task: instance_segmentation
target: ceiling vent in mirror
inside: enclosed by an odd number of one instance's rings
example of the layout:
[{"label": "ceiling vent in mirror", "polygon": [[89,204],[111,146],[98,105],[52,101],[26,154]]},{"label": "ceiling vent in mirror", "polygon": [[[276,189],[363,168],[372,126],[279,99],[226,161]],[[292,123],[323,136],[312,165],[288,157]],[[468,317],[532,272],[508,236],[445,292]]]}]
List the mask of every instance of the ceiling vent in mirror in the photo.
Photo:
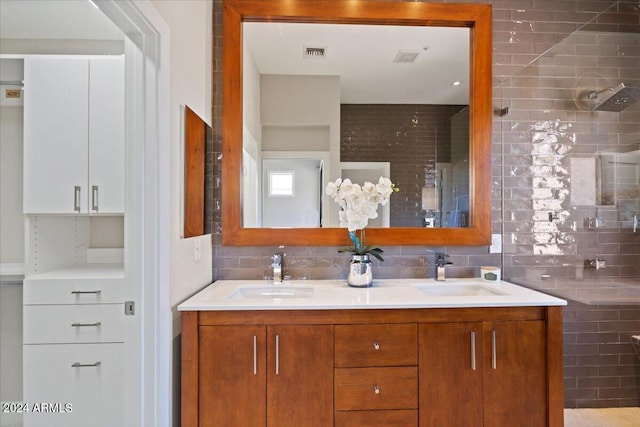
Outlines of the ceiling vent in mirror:
[{"label": "ceiling vent in mirror", "polygon": [[306,59],[326,59],[326,47],[320,47],[304,46],[303,51],[303,57]]},{"label": "ceiling vent in mirror", "polygon": [[393,61],[395,63],[414,63],[420,51],[416,50],[399,50],[396,55]]}]

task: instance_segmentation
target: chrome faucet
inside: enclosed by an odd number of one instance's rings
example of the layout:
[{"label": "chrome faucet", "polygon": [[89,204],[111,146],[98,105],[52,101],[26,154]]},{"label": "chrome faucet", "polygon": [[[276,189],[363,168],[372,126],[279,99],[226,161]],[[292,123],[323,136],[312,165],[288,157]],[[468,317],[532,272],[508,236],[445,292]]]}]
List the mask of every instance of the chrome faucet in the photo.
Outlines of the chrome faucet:
[{"label": "chrome faucet", "polygon": [[447,255],[443,253],[436,253],[436,258],[435,262],[436,268],[436,274],[435,281],[445,281],[446,277],[446,265],[451,265],[451,262],[446,261]]},{"label": "chrome faucet", "polygon": [[281,284],[283,279],[282,270],[282,263],[283,253],[275,253],[271,258],[271,262],[272,260],[271,266],[273,270],[273,284]]}]

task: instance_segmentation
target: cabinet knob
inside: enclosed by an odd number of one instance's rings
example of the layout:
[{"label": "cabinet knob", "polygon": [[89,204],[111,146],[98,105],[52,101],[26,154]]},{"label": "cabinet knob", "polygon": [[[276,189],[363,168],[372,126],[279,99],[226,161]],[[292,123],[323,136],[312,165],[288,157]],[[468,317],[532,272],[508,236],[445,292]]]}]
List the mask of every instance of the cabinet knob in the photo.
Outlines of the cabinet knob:
[{"label": "cabinet knob", "polygon": [[378,342],[374,342],[373,345],[373,347],[376,351],[380,349],[380,344]]},{"label": "cabinet knob", "polygon": [[376,394],[380,394],[380,390],[379,386],[375,385],[374,388],[374,393]]}]

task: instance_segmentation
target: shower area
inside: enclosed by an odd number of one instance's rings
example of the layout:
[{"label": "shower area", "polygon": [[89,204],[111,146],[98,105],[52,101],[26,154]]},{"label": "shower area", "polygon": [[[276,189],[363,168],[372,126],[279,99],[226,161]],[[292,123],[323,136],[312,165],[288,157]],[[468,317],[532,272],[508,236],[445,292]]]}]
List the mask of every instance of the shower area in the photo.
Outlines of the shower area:
[{"label": "shower area", "polygon": [[497,89],[496,127],[501,131],[501,142],[494,144],[494,162],[501,165],[501,182],[493,183],[503,197],[493,196],[502,203],[503,265],[504,277],[508,280],[562,297],[570,302],[564,311],[565,408],[640,406],[640,50],[640,2],[627,0],[617,2],[555,45],[518,73],[503,81]]}]

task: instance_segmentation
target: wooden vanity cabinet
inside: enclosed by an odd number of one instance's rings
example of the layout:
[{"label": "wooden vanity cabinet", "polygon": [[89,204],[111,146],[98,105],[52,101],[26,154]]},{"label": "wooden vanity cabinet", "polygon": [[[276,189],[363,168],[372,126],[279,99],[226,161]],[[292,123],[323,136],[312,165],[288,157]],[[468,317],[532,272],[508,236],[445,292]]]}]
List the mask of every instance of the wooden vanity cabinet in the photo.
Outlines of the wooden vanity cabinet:
[{"label": "wooden vanity cabinet", "polygon": [[523,426],[544,426],[548,415],[546,411],[547,385],[545,326],[543,321],[520,321],[443,323],[421,324],[419,336],[420,370],[420,427],[448,425],[505,427],[514,425]]},{"label": "wooden vanity cabinet", "polygon": [[333,384],[331,380],[333,373],[333,327],[324,325],[218,325],[200,327],[198,349],[199,381],[198,394],[199,398],[198,415],[200,426],[276,426],[298,425],[323,427],[333,425]]},{"label": "wooden vanity cabinet", "polygon": [[354,427],[376,425],[392,427],[426,426],[536,426],[561,427],[563,423],[562,307],[504,307],[500,308],[461,308],[365,310],[186,311],[182,313],[182,426],[267,426],[271,427],[312,426]]}]

